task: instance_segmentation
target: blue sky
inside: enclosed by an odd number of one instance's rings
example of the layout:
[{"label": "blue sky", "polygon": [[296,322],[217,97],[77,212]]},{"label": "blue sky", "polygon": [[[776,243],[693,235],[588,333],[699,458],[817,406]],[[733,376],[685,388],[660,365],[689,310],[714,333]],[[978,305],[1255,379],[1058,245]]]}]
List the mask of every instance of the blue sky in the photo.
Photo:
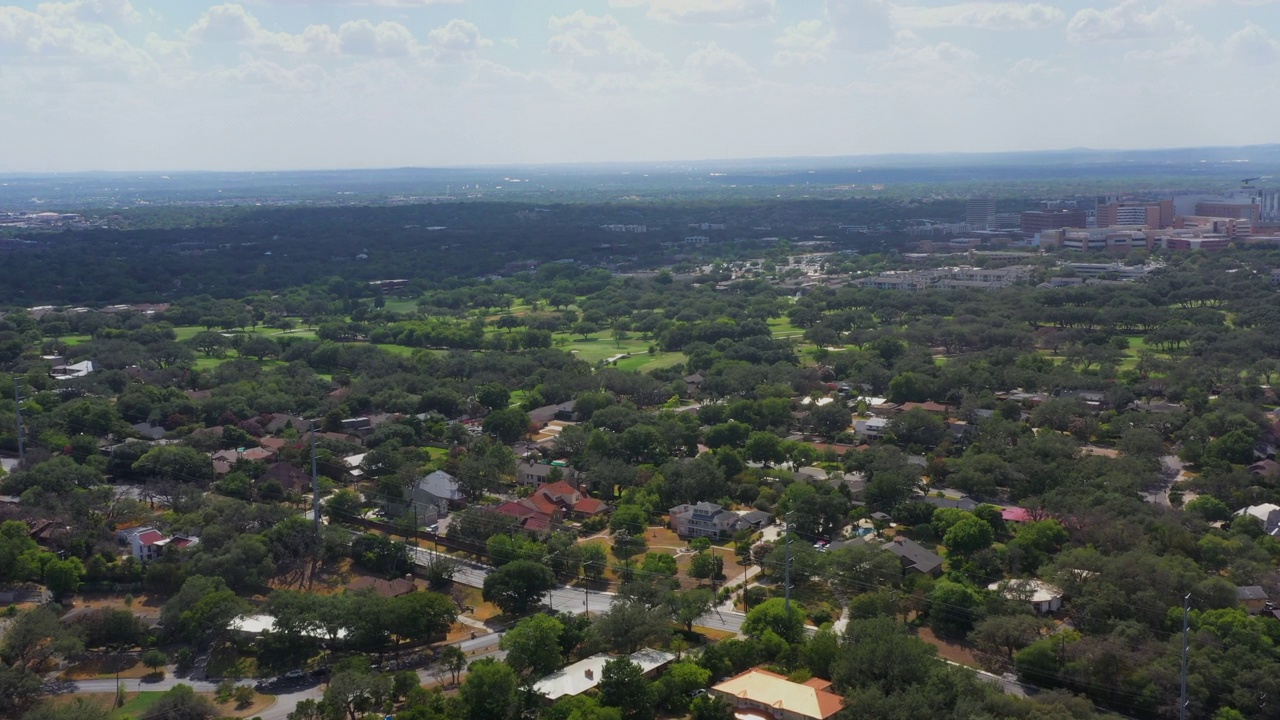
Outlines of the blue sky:
[{"label": "blue sky", "polygon": [[1280,0],[1091,0],[1023,2],[942,2],[935,0],[244,0],[67,0],[0,5],[0,171],[286,169],[694,159],[878,153],[1251,144],[1280,141]]}]

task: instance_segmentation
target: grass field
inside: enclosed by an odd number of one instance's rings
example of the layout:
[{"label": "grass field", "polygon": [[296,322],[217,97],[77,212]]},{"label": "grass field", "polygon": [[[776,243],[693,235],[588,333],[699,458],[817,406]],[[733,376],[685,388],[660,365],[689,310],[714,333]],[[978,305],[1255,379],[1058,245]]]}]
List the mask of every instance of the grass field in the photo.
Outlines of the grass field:
[{"label": "grass field", "polygon": [[804,330],[793,325],[787,316],[771,319],[766,323],[770,327],[775,338],[786,338],[799,337],[803,334]]},{"label": "grass field", "polygon": [[558,333],[553,336],[555,347],[571,354],[593,365],[619,355],[628,354],[632,356],[617,360],[617,367],[622,370],[644,372],[649,370],[670,367],[683,363],[686,358],[682,353],[668,353],[658,352],[652,355],[647,354],[652,340],[634,337],[618,342],[613,338],[610,330],[603,330],[588,336],[584,341],[583,336],[566,333]]}]

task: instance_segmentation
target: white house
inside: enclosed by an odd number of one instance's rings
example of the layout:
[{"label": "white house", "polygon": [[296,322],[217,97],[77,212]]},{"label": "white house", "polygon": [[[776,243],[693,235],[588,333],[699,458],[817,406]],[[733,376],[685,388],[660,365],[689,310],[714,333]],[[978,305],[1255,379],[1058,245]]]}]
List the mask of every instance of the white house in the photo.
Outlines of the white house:
[{"label": "white house", "polygon": [[672,528],[680,538],[710,537],[715,538],[725,537],[732,534],[734,525],[738,520],[738,514],[714,503],[704,501],[693,505],[685,504],[670,508],[669,515]]},{"label": "white house", "polygon": [[[564,696],[576,696],[596,687],[601,679],[601,674],[606,663],[617,658],[608,654],[598,654],[570,665],[539,680],[534,686],[535,692],[544,696],[547,702],[553,702]],[[675,659],[675,654],[646,648],[630,655],[628,659],[641,668],[643,674],[648,677]]]},{"label": "white house", "polygon": [[1063,591],[1054,586],[1039,580],[1012,579],[990,583],[988,589],[999,593],[1007,599],[1029,602],[1033,610],[1038,613],[1045,614],[1055,612],[1061,608]]},{"label": "white house", "polygon": [[151,527],[147,526],[130,529],[121,533],[122,538],[129,544],[133,557],[142,563],[159,558],[167,546],[172,545],[181,549],[198,544],[199,538],[180,535],[170,537]]},{"label": "white house", "polygon": [[1280,537],[1280,506],[1268,503],[1246,507],[1236,512],[1235,516],[1251,515],[1262,522],[1266,533],[1273,536]]}]

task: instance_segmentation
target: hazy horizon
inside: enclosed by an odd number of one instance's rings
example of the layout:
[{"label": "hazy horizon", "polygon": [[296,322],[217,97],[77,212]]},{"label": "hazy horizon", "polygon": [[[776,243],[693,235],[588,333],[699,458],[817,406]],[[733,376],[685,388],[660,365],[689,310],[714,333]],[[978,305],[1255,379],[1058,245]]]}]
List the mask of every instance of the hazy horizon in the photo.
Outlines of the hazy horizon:
[{"label": "hazy horizon", "polygon": [[9,138],[0,173],[247,171],[499,167],[570,164],[678,163],[913,154],[1059,151],[1071,148],[1150,149],[1254,145],[1277,140],[1269,118],[1280,106],[1280,4],[1250,0],[1061,0],[1038,2],[944,2],[922,0],[513,0],[81,0],[0,5],[0,133]]}]

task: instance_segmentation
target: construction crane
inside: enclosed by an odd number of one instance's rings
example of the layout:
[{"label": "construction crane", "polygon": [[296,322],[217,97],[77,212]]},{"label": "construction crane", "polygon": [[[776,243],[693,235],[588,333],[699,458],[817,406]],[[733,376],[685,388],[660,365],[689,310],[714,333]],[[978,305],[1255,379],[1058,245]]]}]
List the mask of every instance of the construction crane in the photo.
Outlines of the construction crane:
[{"label": "construction crane", "polygon": [[1250,183],[1254,181],[1264,179],[1261,177],[1254,177],[1241,180],[1241,185],[1242,189],[1251,187]]}]

